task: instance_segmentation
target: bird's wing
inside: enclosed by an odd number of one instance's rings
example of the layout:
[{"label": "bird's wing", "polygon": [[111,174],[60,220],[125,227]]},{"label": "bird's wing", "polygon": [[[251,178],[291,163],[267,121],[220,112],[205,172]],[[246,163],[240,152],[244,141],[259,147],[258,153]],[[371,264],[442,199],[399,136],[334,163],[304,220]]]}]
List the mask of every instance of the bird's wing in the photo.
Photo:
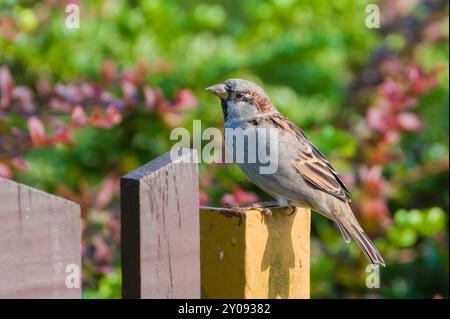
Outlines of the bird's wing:
[{"label": "bird's wing", "polygon": [[273,123],[277,126],[282,127],[284,131],[286,131],[294,135],[298,142],[298,157],[293,163],[298,173],[309,183],[320,190],[330,194],[343,201],[350,202],[351,200],[349,191],[334,169],[324,156],[308,139],[304,132],[283,115],[278,114],[272,117]]}]

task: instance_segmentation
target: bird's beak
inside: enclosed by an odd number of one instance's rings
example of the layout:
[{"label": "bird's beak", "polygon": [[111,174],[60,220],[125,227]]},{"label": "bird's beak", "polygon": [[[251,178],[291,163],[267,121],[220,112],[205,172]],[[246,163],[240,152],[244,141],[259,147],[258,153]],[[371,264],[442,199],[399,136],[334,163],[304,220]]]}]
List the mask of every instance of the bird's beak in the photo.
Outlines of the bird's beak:
[{"label": "bird's beak", "polygon": [[211,92],[217,96],[223,99],[227,99],[228,97],[228,93],[224,84],[220,83],[220,84],[213,85],[205,89]]}]

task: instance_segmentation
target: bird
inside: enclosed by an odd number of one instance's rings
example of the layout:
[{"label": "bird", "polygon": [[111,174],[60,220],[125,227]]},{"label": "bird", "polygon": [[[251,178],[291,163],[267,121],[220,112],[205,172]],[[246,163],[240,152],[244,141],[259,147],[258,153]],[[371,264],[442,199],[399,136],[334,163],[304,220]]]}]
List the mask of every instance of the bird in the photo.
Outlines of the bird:
[{"label": "bird", "polygon": [[[271,129],[277,132],[278,161],[276,171],[270,174],[261,173],[262,161],[244,161],[236,163],[248,178],[260,188],[275,199],[280,206],[305,207],[317,212],[334,222],[347,243],[353,238],[371,264],[377,267],[380,265],[385,266],[383,258],[373,243],[358,222],[349,204],[351,199],[349,190],[330,163],[314,144],[309,139],[303,130],[278,111],[267,94],[261,87],[250,81],[241,79],[228,79],[223,82],[207,87],[206,90],[219,97],[224,119],[225,143],[232,149],[236,147],[235,141],[227,142],[227,131],[235,129],[241,129],[247,132],[255,132],[259,129]],[[253,151],[251,147],[264,147],[262,143],[257,143],[253,146],[248,142],[243,145],[243,153],[248,154]]]}]

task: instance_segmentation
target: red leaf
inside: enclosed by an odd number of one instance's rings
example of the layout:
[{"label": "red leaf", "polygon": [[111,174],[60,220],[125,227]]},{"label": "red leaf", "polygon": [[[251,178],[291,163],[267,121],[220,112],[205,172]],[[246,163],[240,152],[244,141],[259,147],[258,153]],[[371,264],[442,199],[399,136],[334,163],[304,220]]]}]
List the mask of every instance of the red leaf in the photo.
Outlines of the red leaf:
[{"label": "red leaf", "polygon": [[393,110],[397,111],[405,108],[409,108],[415,106],[418,100],[413,96],[406,94],[405,90],[399,83],[395,82],[391,79],[386,79],[383,83],[379,85],[378,89],[380,93],[386,100],[389,104]]},{"label": "red leaf", "polygon": [[50,95],[51,91],[51,88],[49,83],[46,79],[42,78],[40,78],[37,83],[36,86],[37,91],[40,96],[46,96]]},{"label": "red leaf", "polygon": [[236,201],[233,195],[229,193],[225,193],[221,198],[221,202],[222,206],[229,207],[235,207],[239,206]]},{"label": "red leaf", "polygon": [[0,102],[0,109],[5,109],[10,105],[12,97],[13,85],[13,79],[8,68],[4,67],[0,67],[0,97],[1,95]]},{"label": "red leaf", "polygon": [[373,166],[369,168],[364,166],[359,169],[359,174],[363,184],[363,192],[367,194],[380,195],[382,192],[387,191],[388,186],[382,174],[381,166]]},{"label": "red leaf", "polygon": [[99,236],[97,236],[92,239],[92,243],[95,249],[95,256],[96,260],[101,261],[110,261],[110,260],[112,256],[111,250],[105,239]]},{"label": "red leaf", "polygon": [[27,124],[32,143],[35,146],[45,145],[48,141],[45,131],[44,125],[40,119],[35,116],[31,116],[28,120]]},{"label": "red leaf", "polygon": [[11,160],[11,165],[16,169],[21,171],[25,171],[29,169],[29,166],[27,162],[23,159],[19,157],[17,157]]},{"label": "red leaf", "polygon": [[355,178],[353,174],[349,173],[347,174],[341,174],[340,176],[343,181],[346,185],[346,186],[351,187],[355,186]]},{"label": "red leaf", "polygon": [[200,191],[199,194],[199,204],[200,206],[204,206],[207,205],[208,201],[208,196],[205,191]]},{"label": "red leaf", "polygon": [[108,106],[106,113],[108,119],[112,125],[115,125],[120,123],[122,119],[122,116],[119,110],[116,108],[112,106]]},{"label": "red leaf", "polygon": [[12,42],[15,39],[17,31],[18,28],[16,19],[5,14],[2,14],[2,16],[0,16],[0,37]]},{"label": "red leaf", "polygon": [[136,85],[130,81],[122,80],[120,84],[126,105],[132,105],[136,102],[138,97]]},{"label": "red leaf", "polygon": [[385,133],[381,141],[381,143],[384,142],[388,144],[395,144],[399,142],[400,140],[400,135],[398,131],[390,131]]},{"label": "red leaf", "polygon": [[92,112],[90,121],[93,126],[107,128],[111,125],[103,118],[98,109],[94,109]]},{"label": "red leaf", "polygon": [[197,106],[198,102],[192,91],[188,89],[182,89],[176,93],[174,104],[176,108],[193,108]]},{"label": "red leaf", "polygon": [[389,222],[390,218],[389,210],[387,205],[384,199],[380,198],[364,198],[361,202],[361,210],[362,214],[366,219],[370,221],[375,222],[375,224],[379,224],[384,225]]},{"label": "red leaf", "polygon": [[7,178],[7,179],[11,179],[12,177],[12,173],[9,167],[5,164],[1,162],[0,163],[0,177]]},{"label": "red leaf", "polygon": [[406,112],[405,112],[398,114],[396,117],[397,122],[400,128],[407,131],[417,131],[421,129],[422,127],[422,123],[418,116],[412,113]]},{"label": "red leaf", "polygon": [[17,86],[13,88],[12,94],[12,98],[13,100],[18,102],[18,105],[24,113],[31,113],[35,111],[35,107],[33,101],[33,94],[32,90],[24,86]]},{"label": "red leaf", "polygon": [[119,181],[116,177],[112,176],[108,176],[103,181],[99,191],[98,191],[95,202],[95,206],[99,209],[102,209],[106,207],[113,199],[119,192]]},{"label": "red leaf", "polygon": [[437,84],[437,80],[434,75],[426,75],[421,68],[417,67],[413,67],[408,70],[408,77],[411,82],[410,87],[410,89],[413,93],[418,94],[426,92],[436,85]]},{"label": "red leaf", "polygon": [[82,83],[79,87],[79,92],[83,99],[93,99],[95,96],[95,88],[90,84],[86,83]]},{"label": "red leaf", "polygon": [[388,100],[391,101],[399,99],[399,97],[403,94],[402,89],[399,84],[398,84],[391,79],[387,78],[384,82],[379,85],[378,90],[381,94],[383,96]]},{"label": "red leaf", "polygon": [[111,60],[107,60],[102,64],[101,69],[102,78],[105,80],[109,82],[115,80],[117,77],[117,67],[115,62]]},{"label": "red leaf", "polygon": [[389,115],[380,107],[372,107],[367,111],[366,118],[366,122],[369,127],[377,131],[381,132],[385,132],[390,129],[388,119]]},{"label": "red leaf", "polygon": [[156,89],[146,86],[143,90],[145,100],[147,108],[150,110],[154,110],[156,106],[159,102],[160,98],[160,93]]},{"label": "red leaf", "polygon": [[82,107],[80,106],[76,106],[72,111],[71,117],[73,122],[78,126],[82,126],[86,125],[87,121],[87,118],[85,113]]},{"label": "red leaf", "polygon": [[134,68],[132,81],[135,83],[139,83],[143,81],[147,75],[149,70],[149,66],[148,62],[142,59],[138,61],[138,62]]},{"label": "red leaf", "polygon": [[246,191],[237,186],[233,188],[233,192],[236,199],[239,204],[239,205],[243,205],[255,202],[258,200],[258,196],[253,192],[249,191]]},{"label": "red leaf", "polygon": [[72,107],[70,104],[59,98],[51,98],[49,103],[51,108],[59,112],[70,112],[70,111]]},{"label": "red leaf", "polygon": [[52,138],[52,142],[55,143],[60,143],[66,145],[73,145],[74,143],[70,136],[69,131],[67,128],[60,128]]},{"label": "red leaf", "polygon": [[102,116],[102,115],[98,109],[96,109],[92,112],[91,123],[93,125],[99,127],[106,128],[110,128],[117,124],[121,122],[122,118],[122,116],[118,109],[113,106],[109,106],[107,109],[106,114]]},{"label": "red leaf", "polygon": [[222,204],[226,206],[240,206],[256,202],[258,199],[258,197],[254,192],[246,191],[242,189],[238,186],[237,186],[232,189],[233,194],[224,194],[221,199]]}]

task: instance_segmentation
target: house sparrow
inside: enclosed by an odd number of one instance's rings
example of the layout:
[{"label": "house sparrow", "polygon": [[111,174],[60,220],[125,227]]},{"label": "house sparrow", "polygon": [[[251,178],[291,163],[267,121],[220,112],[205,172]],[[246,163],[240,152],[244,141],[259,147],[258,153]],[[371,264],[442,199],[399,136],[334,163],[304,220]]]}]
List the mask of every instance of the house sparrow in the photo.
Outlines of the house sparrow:
[{"label": "house sparrow", "polygon": [[[258,86],[250,81],[239,79],[229,79],[223,83],[211,86],[206,89],[220,98],[224,117],[225,135],[227,141],[227,129],[234,129],[253,130],[261,128],[276,129],[278,140],[278,166],[276,172],[272,174],[262,174],[259,170],[261,163],[257,161],[253,163],[248,162],[237,163],[245,174],[259,187],[277,200],[281,206],[298,206],[307,207],[334,221],[347,243],[353,238],[371,263],[377,266],[386,264],[379,252],[360,226],[349,205],[350,195],[346,186],[331,165],[320,151],[310,142],[305,133],[277,110],[265,92]],[[252,151],[248,142],[242,151],[247,154]]]}]

